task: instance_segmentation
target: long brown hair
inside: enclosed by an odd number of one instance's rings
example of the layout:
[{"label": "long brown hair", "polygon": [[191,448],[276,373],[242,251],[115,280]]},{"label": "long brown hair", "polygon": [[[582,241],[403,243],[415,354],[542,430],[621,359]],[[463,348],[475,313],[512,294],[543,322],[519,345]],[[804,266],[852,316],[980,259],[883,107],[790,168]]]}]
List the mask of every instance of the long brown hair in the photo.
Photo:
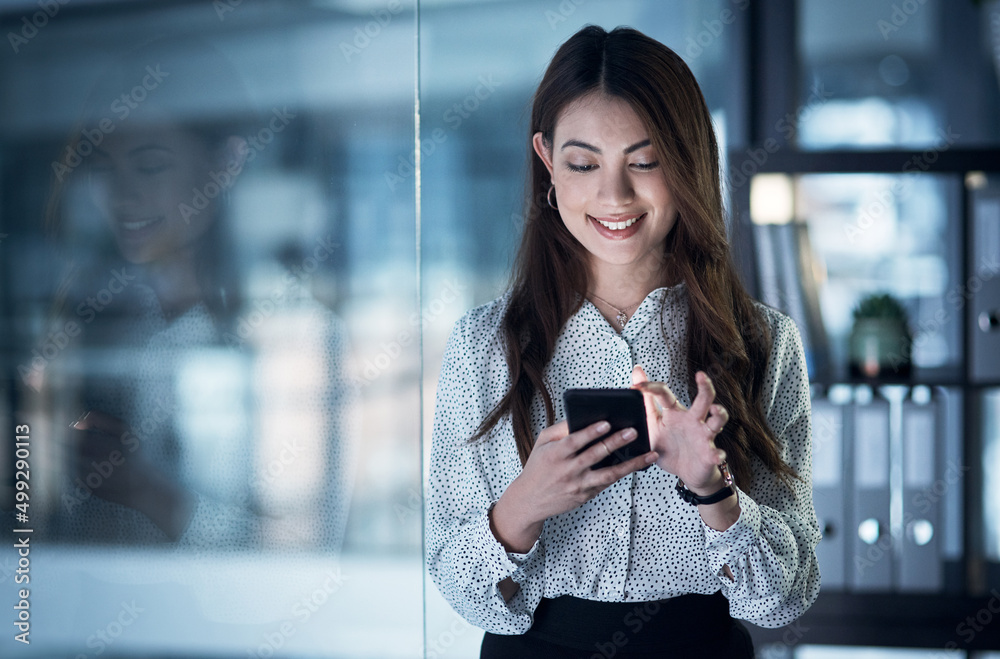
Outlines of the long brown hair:
[{"label": "long brown hair", "polygon": [[680,57],[666,46],[629,27],[610,31],[587,25],[558,49],[534,96],[529,135],[529,190],[524,231],[514,270],[511,294],[501,327],[512,385],[481,425],[474,439],[483,437],[509,413],[520,458],[525,463],[535,441],[530,409],[536,393],[542,396],[549,425],[555,421],[552,397],[543,376],[564,323],[580,308],[589,290],[586,249],[568,232],[558,212],[545,203],[551,177],[543,162],[531,152],[531,137],[538,131],[550,146],[557,119],[568,103],[594,92],[627,101],[646,126],[677,208],[677,220],[667,239],[662,262],[664,283],[685,282],[690,305],[687,329],[688,391],[696,394],[695,372],[703,369],[714,379],[717,402],[729,411],[730,419],[715,441],[725,452],[737,485],[750,486],[752,453],[784,481],[795,472],[785,463],[765,419],[760,397],[771,343],[767,322],[740,282],[728,247],[720,183],[718,148],[708,109],[694,76]]}]

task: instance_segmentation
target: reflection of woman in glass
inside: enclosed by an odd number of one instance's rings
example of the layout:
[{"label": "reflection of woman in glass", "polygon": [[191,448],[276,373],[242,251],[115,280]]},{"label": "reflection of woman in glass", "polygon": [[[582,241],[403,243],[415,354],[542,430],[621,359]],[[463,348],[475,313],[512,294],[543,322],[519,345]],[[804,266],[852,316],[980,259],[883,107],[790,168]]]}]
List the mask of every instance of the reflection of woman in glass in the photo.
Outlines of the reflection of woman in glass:
[{"label": "reflection of woman in glass", "polygon": [[[347,511],[347,410],[353,389],[341,376],[346,343],[338,320],[310,297],[301,280],[283,277],[280,290],[265,287],[266,304],[251,303],[240,275],[262,266],[234,258],[227,201],[252,153],[236,122],[194,116],[191,111],[240,92],[234,69],[209,47],[161,43],[136,52],[94,91],[96,112],[66,153],[88,153],[66,181],[85,173],[93,207],[113,240],[102,255],[100,233],[86,230],[87,219],[78,197],[62,195],[63,234],[81,233],[89,250],[77,254],[80,266],[69,281],[63,313],[84,328],[78,345],[55,362],[48,385],[79,391],[76,407],[84,413],[72,424],[67,449],[69,485],[61,497],[56,532],[62,540],[152,545],[170,541],[212,549],[285,548],[339,549]],[[161,75],[150,84],[150,69]]]},{"label": "reflection of woman in glass", "polygon": [[[530,209],[511,292],[463,317],[451,337],[442,368],[434,427],[428,510],[428,564],[437,585],[459,613],[486,630],[483,657],[674,656],[753,656],[748,633],[733,617],[773,628],[792,621],[810,606],[818,593],[819,577],[814,548],[820,536],[811,498],[810,398],[802,344],[790,319],[750,299],[739,282],[726,243],[717,147],[709,113],[692,73],[675,52],[633,30],[588,27],[573,36],[555,55],[535,95],[531,124],[531,199],[547,199],[546,205]],[[569,387],[631,387],[644,392],[652,452],[615,467],[589,468],[634,437],[626,429],[581,450],[605,431],[599,424],[570,434],[562,414],[561,393]]]}]

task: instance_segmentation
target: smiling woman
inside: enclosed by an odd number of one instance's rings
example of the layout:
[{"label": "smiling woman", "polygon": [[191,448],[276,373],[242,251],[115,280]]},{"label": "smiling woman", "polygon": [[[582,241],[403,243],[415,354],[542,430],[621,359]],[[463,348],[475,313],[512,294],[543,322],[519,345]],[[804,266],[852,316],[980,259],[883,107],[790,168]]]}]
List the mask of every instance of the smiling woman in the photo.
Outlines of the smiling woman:
[{"label": "smiling woman", "polygon": [[[109,67],[92,89],[89,108],[65,153],[79,156],[77,168],[64,161],[63,179],[53,189],[49,220],[52,233],[59,238],[73,229],[65,222],[73,209],[63,204],[65,189],[86,191],[103,251],[86,242],[73,251],[55,313],[80,317],[80,339],[38,377],[42,388],[68,388],[76,410],[64,441],[63,505],[46,531],[62,541],[134,545],[198,547],[203,550],[254,550],[264,547],[339,549],[346,520],[348,443],[342,416],[355,391],[342,373],[346,340],[339,320],[300,289],[296,274],[288,273],[284,290],[251,301],[234,252],[236,211],[230,195],[239,190],[246,163],[261,150],[250,124],[271,143],[295,115],[284,110],[257,122],[240,78],[230,62],[211,46],[196,40],[159,39],[138,48]],[[192,93],[207,89],[226,94],[245,114],[191,117]],[[111,268],[126,282],[105,299],[93,287]],[[313,351],[308,359],[291,352],[276,338],[294,334],[298,349]],[[127,98],[130,110],[126,118],[115,108]],[[162,84],[147,84],[153,70],[160,72]],[[82,374],[71,378],[69,363]]]},{"label": "smiling woman", "polygon": [[573,101],[563,110],[550,142],[541,131],[533,134],[533,148],[553,178],[549,197],[555,200],[563,223],[576,240],[586,248],[589,272],[592,278],[591,297],[604,302],[600,309],[607,319],[620,314],[619,307],[635,308],[650,289],[658,287],[665,240],[676,221],[677,212],[646,127],[633,109],[621,99],[596,92]]},{"label": "smiling woman", "polygon": [[[428,504],[428,566],[443,595],[467,620],[486,629],[482,657],[577,657],[581,652],[630,657],[753,656],[743,619],[771,628],[789,623],[810,607],[820,588],[815,549],[820,536],[811,498],[810,398],[801,340],[791,319],[749,298],[737,276],[730,255],[722,209],[717,142],[701,91],[686,64],[672,50],[632,29],[586,27],[559,48],[535,94],[529,139],[532,157],[530,200],[546,200],[545,205],[529,205],[511,291],[468,314],[457,323],[443,360],[435,417]],[[602,422],[572,433],[562,419],[561,393],[570,388],[629,388],[643,391],[651,451],[615,466],[590,468],[637,436],[633,428],[611,433]],[[632,612],[641,602],[656,614],[634,629]]]}]

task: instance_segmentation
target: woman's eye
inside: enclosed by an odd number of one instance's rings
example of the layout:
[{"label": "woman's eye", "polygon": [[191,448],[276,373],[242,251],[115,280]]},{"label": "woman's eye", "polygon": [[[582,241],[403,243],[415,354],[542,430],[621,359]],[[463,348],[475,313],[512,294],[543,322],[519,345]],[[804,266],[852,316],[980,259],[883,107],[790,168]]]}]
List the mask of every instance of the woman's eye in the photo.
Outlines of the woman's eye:
[{"label": "woman's eye", "polygon": [[167,170],[169,168],[169,164],[163,163],[157,164],[145,164],[137,167],[138,172],[145,175],[155,175]]},{"label": "woman's eye", "polygon": [[638,169],[642,171],[647,171],[652,170],[658,167],[659,163],[656,161],[646,163],[634,163],[633,166]]},{"label": "woman's eye", "polygon": [[577,172],[588,172],[593,170],[597,166],[592,164],[584,164],[580,165],[572,163],[567,163],[567,167],[572,171]]}]

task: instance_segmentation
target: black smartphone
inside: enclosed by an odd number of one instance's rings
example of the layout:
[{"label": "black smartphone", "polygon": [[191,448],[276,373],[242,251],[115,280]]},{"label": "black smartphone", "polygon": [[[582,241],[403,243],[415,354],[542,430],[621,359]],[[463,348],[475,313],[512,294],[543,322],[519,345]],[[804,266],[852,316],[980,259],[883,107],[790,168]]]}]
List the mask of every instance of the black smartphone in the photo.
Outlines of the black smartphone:
[{"label": "black smartphone", "polygon": [[637,431],[636,439],[614,451],[604,459],[592,466],[593,470],[624,462],[647,453],[650,449],[645,410],[642,393],[634,389],[569,389],[564,392],[564,406],[570,432],[581,430],[601,420],[607,420],[611,425],[609,432],[588,444],[586,448],[620,430],[631,427]]}]

